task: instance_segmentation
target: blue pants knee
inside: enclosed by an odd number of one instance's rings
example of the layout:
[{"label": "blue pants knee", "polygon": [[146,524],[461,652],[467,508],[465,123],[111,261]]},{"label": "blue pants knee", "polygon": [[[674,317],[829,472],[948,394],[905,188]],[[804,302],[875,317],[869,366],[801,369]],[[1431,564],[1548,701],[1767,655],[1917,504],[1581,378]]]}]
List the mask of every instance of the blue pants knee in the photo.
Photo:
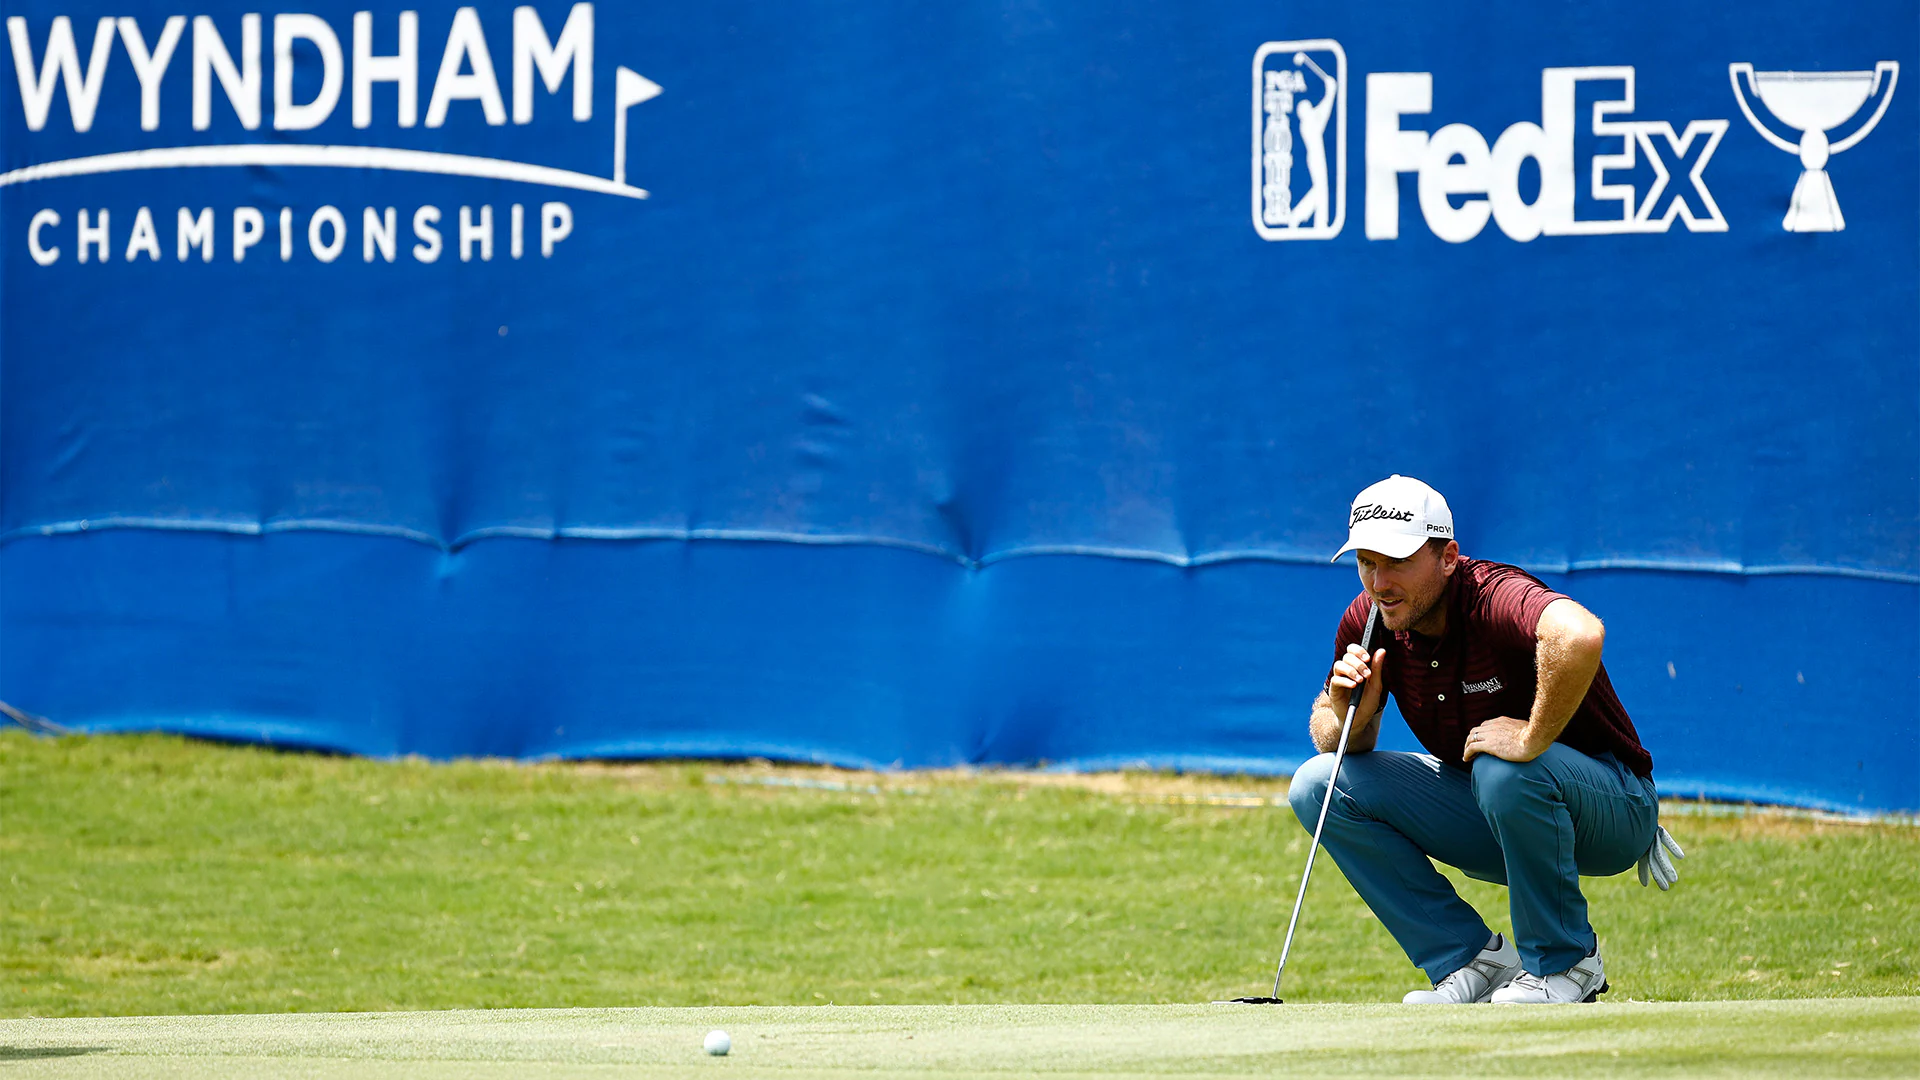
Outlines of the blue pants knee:
[{"label": "blue pants knee", "polygon": [[1308,830],[1314,829],[1332,772],[1333,757],[1329,754],[1319,754],[1302,763],[1292,776],[1288,791],[1288,801],[1296,816]]}]

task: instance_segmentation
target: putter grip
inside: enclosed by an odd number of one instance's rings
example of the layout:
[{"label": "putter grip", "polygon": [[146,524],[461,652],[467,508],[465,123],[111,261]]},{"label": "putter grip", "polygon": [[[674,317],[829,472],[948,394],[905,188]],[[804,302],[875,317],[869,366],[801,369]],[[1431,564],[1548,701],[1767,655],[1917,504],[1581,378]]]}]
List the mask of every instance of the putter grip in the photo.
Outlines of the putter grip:
[{"label": "putter grip", "polygon": [[[1360,646],[1367,657],[1368,663],[1372,663],[1372,654],[1371,643],[1379,616],[1378,604],[1370,604],[1367,618],[1364,627]],[[1355,686],[1350,693],[1350,714],[1356,707],[1360,696],[1364,694],[1364,682]]]}]

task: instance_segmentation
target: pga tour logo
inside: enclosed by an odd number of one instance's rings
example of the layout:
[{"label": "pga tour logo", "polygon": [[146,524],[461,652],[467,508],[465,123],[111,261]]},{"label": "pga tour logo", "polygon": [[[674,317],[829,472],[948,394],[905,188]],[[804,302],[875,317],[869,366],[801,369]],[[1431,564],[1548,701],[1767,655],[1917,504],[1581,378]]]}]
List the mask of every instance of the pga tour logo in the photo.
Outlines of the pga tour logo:
[{"label": "pga tour logo", "polygon": [[1325,239],[1338,235],[1345,221],[1345,186],[1347,70],[1345,50],[1330,38],[1265,44],[1256,52],[1253,65],[1254,88],[1253,219],[1259,234],[1268,240]]},{"label": "pga tour logo", "polygon": [[[1690,232],[1725,232],[1728,226],[1707,182],[1705,171],[1731,124],[1726,118],[1673,121],[1639,117],[1637,70],[1625,65],[1542,68],[1538,120],[1520,118],[1491,138],[1468,124],[1425,121],[1436,111],[1435,77],[1429,72],[1377,72],[1366,74],[1364,235],[1373,240],[1396,239],[1402,226],[1401,176],[1415,175],[1418,213],[1431,233],[1453,244],[1471,240],[1492,224],[1514,241],[1527,242],[1541,236],[1665,233],[1678,221]],[[1346,99],[1352,87],[1343,48],[1331,39],[1265,42],[1254,54],[1252,208],[1254,229],[1266,240],[1325,240],[1338,235],[1345,223],[1347,175]],[[1769,144],[1798,156],[1803,167],[1781,227],[1790,232],[1840,232],[1846,225],[1825,167],[1830,157],[1859,144],[1884,116],[1897,81],[1898,63],[1882,60],[1871,70],[1839,72],[1756,72],[1748,62],[1728,65],[1736,103],[1750,124]],[[1529,200],[1522,194],[1521,169],[1530,158],[1539,170],[1538,192]],[[1576,135],[1606,139],[1616,152],[1576,154]],[[1635,170],[1651,172],[1652,179],[1634,183]],[[1580,181],[1589,205],[1577,210]],[[1590,110],[1576,109],[1577,96],[1590,103]]]}]

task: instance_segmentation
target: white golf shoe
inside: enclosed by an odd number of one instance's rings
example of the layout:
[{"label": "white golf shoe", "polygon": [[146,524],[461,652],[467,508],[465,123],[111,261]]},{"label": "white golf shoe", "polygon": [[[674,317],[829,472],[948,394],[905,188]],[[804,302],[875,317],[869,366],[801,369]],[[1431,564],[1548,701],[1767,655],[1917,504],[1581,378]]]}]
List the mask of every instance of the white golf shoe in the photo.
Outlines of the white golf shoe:
[{"label": "white golf shoe", "polygon": [[1545,976],[1537,976],[1523,971],[1504,987],[1494,993],[1491,999],[1494,1004],[1546,1004],[1591,1003],[1610,989],[1604,974],[1604,968],[1597,949],[1567,971]]},{"label": "white golf shoe", "polygon": [[1500,934],[1495,934],[1486,947],[1464,966],[1442,979],[1430,990],[1416,990],[1404,995],[1403,1004],[1462,1004],[1487,1002],[1492,994],[1522,972],[1520,957],[1515,946]]}]

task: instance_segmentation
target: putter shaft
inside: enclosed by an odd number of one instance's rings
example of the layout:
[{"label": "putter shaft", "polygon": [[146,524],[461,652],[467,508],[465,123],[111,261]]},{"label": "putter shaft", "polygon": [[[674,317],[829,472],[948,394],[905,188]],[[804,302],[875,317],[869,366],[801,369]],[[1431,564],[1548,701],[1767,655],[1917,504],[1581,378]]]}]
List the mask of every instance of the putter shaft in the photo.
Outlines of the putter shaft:
[{"label": "putter shaft", "polygon": [[[1364,682],[1351,690],[1350,702],[1340,730],[1331,774],[1312,838],[1306,863],[1277,968],[1272,998],[1276,1003],[1280,998],[1280,985],[1297,927],[1312,869],[1347,746],[1351,728],[1364,687]],[[1377,605],[1371,605],[1360,645],[1371,660],[1371,644],[1378,612]]]}]

